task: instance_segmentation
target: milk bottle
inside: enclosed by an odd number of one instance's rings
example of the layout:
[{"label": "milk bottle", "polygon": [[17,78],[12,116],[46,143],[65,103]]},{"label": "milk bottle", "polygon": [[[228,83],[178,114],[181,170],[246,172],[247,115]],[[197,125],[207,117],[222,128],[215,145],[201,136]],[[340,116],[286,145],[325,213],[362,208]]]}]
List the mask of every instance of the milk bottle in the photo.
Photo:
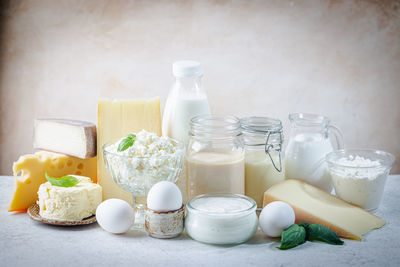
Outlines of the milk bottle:
[{"label": "milk bottle", "polygon": [[285,174],[287,179],[297,179],[302,180],[322,189],[323,191],[331,192],[332,188],[331,178],[325,162],[325,155],[334,150],[329,134],[330,131],[335,137],[335,142],[338,149],[343,148],[343,138],[339,130],[330,124],[330,120],[326,117],[318,115],[299,113],[294,114],[290,114],[289,117],[291,124],[291,134],[285,154],[286,155],[285,164]]},{"label": "milk bottle", "polygon": [[202,86],[201,79],[203,73],[201,63],[194,61],[178,61],[173,64],[173,74],[175,77],[175,81],[167,99],[164,111],[162,125],[162,134],[184,143],[187,145],[189,128],[189,123],[191,118],[198,115],[210,114],[210,108],[208,103],[207,96]]}]

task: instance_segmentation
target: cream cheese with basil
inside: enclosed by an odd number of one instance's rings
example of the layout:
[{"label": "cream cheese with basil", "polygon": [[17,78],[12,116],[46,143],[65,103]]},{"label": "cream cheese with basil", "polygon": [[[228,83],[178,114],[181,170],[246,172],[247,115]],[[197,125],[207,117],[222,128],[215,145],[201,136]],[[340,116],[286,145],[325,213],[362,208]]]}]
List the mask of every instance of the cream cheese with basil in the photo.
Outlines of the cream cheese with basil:
[{"label": "cream cheese with basil", "polygon": [[37,202],[40,208],[40,216],[44,218],[62,221],[78,221],[95,214],[96,209],[102,200],[102,190],[101,186],[92,182],[90,178],[76,175],[70,175],[78,180],[78,183],[72,186],[67,187],[54,185],[49,181],[40,185],[38,192],[38,196],[39,200]]}]

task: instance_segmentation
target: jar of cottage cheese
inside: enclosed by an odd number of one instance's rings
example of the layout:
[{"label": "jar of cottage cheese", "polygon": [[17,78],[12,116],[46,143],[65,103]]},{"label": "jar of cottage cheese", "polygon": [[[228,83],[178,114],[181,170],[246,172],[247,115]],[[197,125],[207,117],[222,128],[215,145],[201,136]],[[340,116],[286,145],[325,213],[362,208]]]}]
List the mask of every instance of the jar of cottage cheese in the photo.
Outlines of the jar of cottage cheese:
[{"label": "jar of cottage cheese", "polygon": [[254,200],[243,195],[226,193],[203,194],[194,198],[189,201],[186,206],[187,214],[185,220],[185,229],[189,236],[195,240],[206,243],[213,244],[222,245],[239,244],[245,242],[254,236],[258,225],[258,219],[256,213],[257,206]]},{"label": "jar of cottage cheese", "polygon": [[326,158],[334,187],[337,196],[346,201],[354,204],[369,211],[377,209],[381,201],[386,180],[394,160],[394,156],[389,153],[383,151],[363,149],[350,149],[348,150],[340,150],[329,153]]}]

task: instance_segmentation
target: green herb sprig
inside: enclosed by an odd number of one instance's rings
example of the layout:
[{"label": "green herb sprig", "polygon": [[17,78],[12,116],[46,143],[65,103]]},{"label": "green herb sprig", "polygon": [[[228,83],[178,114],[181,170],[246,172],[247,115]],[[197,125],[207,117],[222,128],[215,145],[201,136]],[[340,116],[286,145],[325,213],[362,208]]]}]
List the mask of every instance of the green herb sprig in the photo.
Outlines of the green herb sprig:
[{"label": "green herb sprig", "polygon": [[117,151],[120,152],[124,151],[133,145],[135,141],[136,137],[136,135],[134,134],[128,134],[120,143],[118,147]]},{"label": "green herb sprig", "polygon": [[328,228],[322,225],[317,224],[301,223],[301,225],[305,228],[307,235],[307,240],[311,241],[315,240],[324,242],[329,244],[336,245],[343,245],[344,243],[337,235],[336,233],[332,231]]},{"label": "green herb sprig", "polygon": [[278,249],[284,250],[292,248],[302,244],[306,242],[306,231],[304,227],[300,225],[294,224],[293,224],[286,230],[282,232],[281,239],[281,245]]},{"label": "green herb sprig", "polygon": [[59,178],[51,177],[46,173],[45,174],[46,179],[52,184],[52,185],[62,187],[72,187],[78,184],[80,181],[76,178],[72,176],[64,176]]},{"label": "green herb sprig", "polygon": [[278,249],[285,250],[290,249],[302,244],[308,241],[318,240],[329,244],[336,245],[343,245],[344,243],[337,235],[337,234],[328,228],[324,226],[317,224],[301,223],[299,224],[292,224],[289,228],[282,232],[281,241],[281,245]]}]

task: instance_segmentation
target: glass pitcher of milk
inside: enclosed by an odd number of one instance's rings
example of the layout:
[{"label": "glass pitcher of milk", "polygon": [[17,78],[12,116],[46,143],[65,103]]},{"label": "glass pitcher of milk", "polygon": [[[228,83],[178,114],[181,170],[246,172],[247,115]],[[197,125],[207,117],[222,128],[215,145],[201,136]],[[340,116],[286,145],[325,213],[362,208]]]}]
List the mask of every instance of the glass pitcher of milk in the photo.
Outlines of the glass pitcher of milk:
[{"label": "glass pitcher of milk", "polygon": [[175,77],[175,81],[167,99],[164,110],[162,125],[162,132],[163,136],[167,136],[185,144],[187,144],[189,134],[189,124],[192,117],[200,115],[210,115],[210,109],[206,93],[202,87],[201,78],[203,73],[202,66],[199,62],[186,60],[184,61],[178,61],[173,64],[173,74]]},{"label": "glass pitcher of milk", "polygon": [[[285,153],[285,173],[287,179],[297,179],[302,180],[319,188],[327,192],[331,192],[332,188],[331,178],[325,162],[325,155],[334,150],[333,142],[338,149],[343,149],[343,138],[340,130],[336,127],[330,124],[329,118],[320,115],[300,113],[289,114],[289,118],[291,125],[291,133]],[[334,141],[329,137],[334,136]]]}]

